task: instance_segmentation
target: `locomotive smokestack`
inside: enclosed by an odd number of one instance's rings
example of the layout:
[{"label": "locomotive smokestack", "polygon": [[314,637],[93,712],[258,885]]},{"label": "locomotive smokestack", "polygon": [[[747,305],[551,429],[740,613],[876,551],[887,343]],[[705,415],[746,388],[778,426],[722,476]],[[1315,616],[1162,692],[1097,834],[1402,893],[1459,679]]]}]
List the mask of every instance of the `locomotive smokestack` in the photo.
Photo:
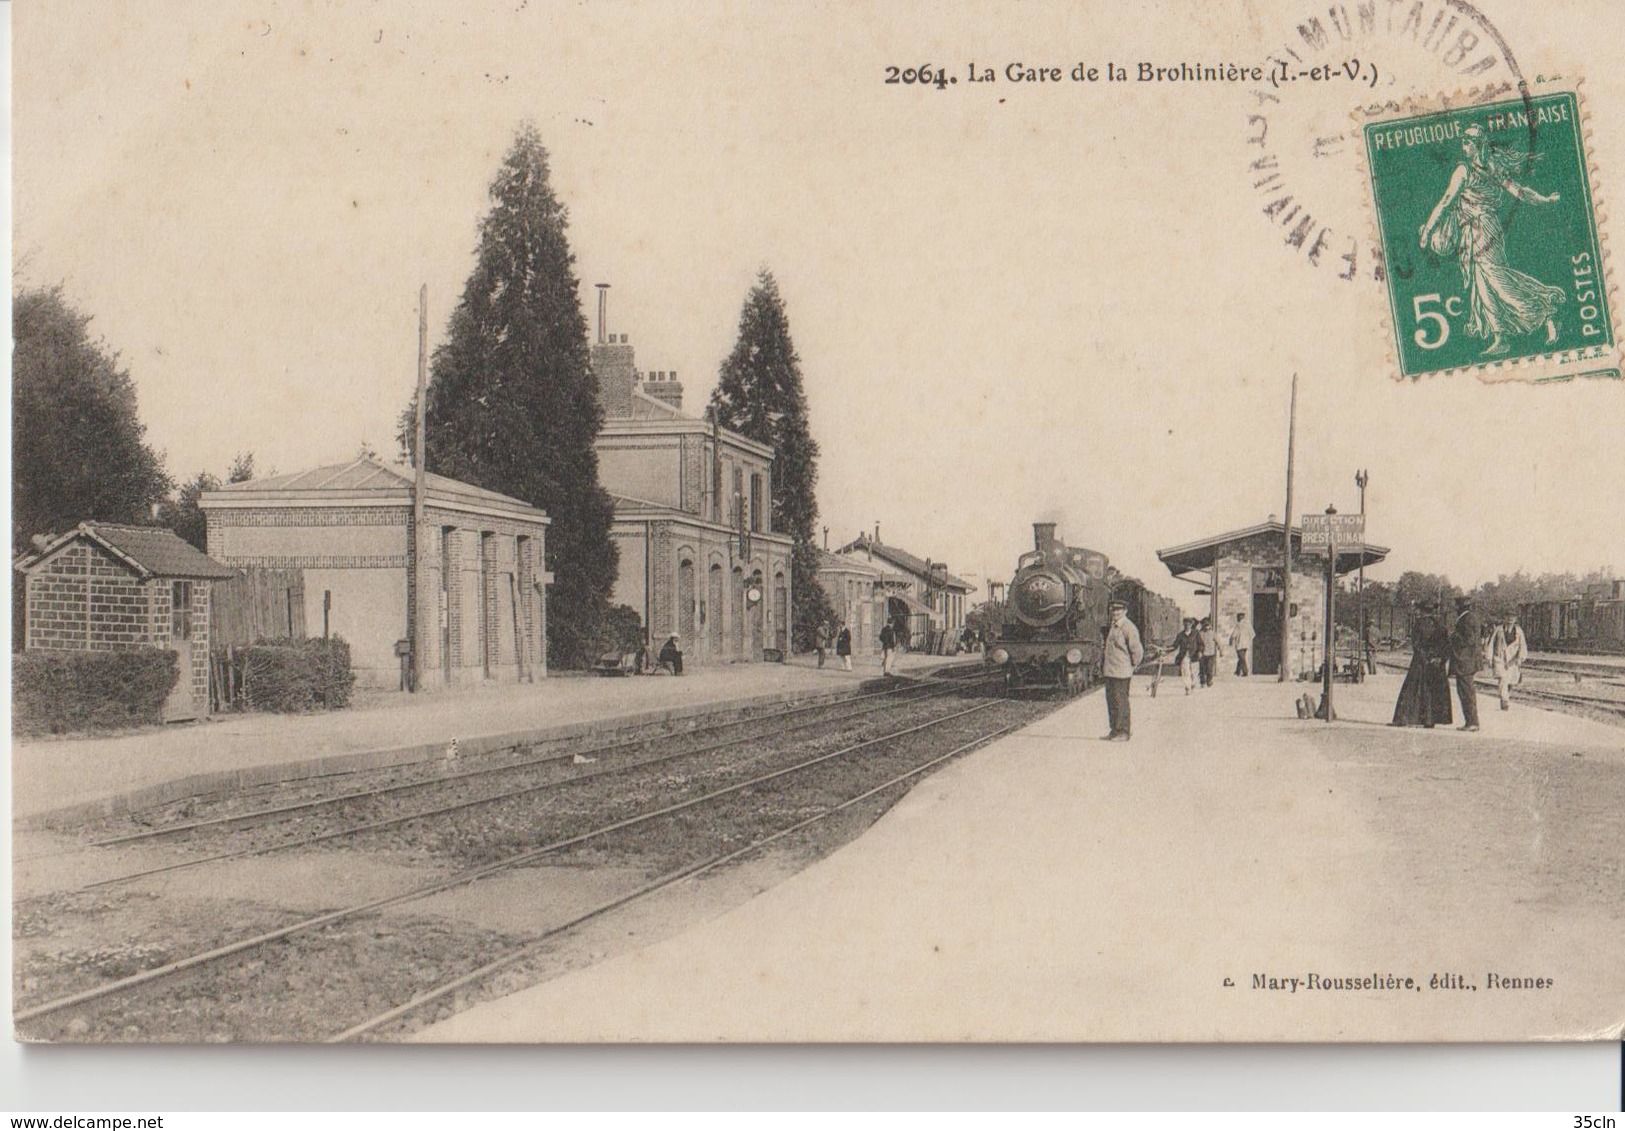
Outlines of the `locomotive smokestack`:
[{"label": "locomotive smokestack", "polygon": [[1048,550],[1054,545],[1056,525],[1055,523],[1034,523],[1034,534],[1035,550],[1043,552]]}]

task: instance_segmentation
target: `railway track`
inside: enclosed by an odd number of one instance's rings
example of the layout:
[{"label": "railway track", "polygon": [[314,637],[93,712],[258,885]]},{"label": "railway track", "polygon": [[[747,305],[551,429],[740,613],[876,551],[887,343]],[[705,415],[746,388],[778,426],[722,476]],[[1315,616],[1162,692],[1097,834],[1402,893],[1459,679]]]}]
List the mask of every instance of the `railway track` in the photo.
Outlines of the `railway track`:
[{"label": "railway track", "polygon": [[[1542,706],[1565,712],[1625,723],[1625,698],[1597,695],[1589,696],[1532,685],[1526,681],[1510,689],[1511,700]],[[1476,686],[1493,694],[1498,689],[1494,679],[1486,679],[1481,675],[1474,680]],[[1408,664],[1379,658],[1379,665],[1401,672],[1408,671]],[[1525,671],[1565,671],[1569,669],[1525,664]],[[1614,686],[1613,681],[1602,681],[1605,685]]]},{"label": "railway track", "polygon": [[[209,1040],[223,1023],[234,1039],[310,1039],[340,1035],[349,1039],[396,1020],[403,1001],[413,1012],[495,972],[515,968],[560,933],[683,881],[709,872],[911,782],[926,771],[1057,706],[989,699],[945,704],[951,709],[879,736],[841,744],[680,799],[661,798],[633,812],[392,894],[311,915],[93,986],[24,1006],[15,1014],[20,1033],[42,1039],[97,1035],[94,1039]],[[572,853],[587,861],[594,854],[629,855],[652,877],[533,937],[479,941],[477,946],[442,947],[457,952],[443,962],[464,968],[429,985],[395,986],[399,994],[364,1027],[351,1015],[346,1025],[313,1030],[332,1021],[329,1011],[265,1030],[263,1017],[288,1003],[266,1005],[256,993],[256,966],[298,971],[302,955],[317,957],[346,944],[412,904]],[[370,939],[395,939],[399,933],[430,935],[439,928],[428,921],[390,922]],[[376,968],[363,955],[342,965],[359,970]],[[784,817],[767,828],[762,814]],[[832,777],[843,795],[832,799]]]},{"label": "railway track", "polygon": [[[746,728],[782,730],[787,719],[803,719],[802,726],[837,724],[883,711],[893,704],[931,698],[981,681],[958,676],[948,680],[920,682],[842,699],[706,724],[680,732],[643,734],[584,749],[536,756],[400,782],[392,780],[375,788],[342,790],[281,805],[156,826],[93,840],[87,844],[19,857],[16,863],[27,863],[91,849],[114,848],[178,838],[188,843],[195,837],[251,830],[300,813],[302,821],[347,807],[369,807],[440,789],[456,789],[477,781],[562,769],[560,776],[530,786],[478,795],[448,805],[402,812],[261,845],[203,855],[105,878],[86,886],[103,887],[216,862],[300,848],[354,834],[501,800],[514,794],[567,785],[720,750],[760,737]],[[628,755],[658,743],[676,747],[650,757],[606,762],[615,755]],[[693,738],[732,730],[746,731],[730,738],[693,746]],[[442,771],[449,765],[445,760],[435,760]],[[578,768],[603,762],[594,769]]]}]

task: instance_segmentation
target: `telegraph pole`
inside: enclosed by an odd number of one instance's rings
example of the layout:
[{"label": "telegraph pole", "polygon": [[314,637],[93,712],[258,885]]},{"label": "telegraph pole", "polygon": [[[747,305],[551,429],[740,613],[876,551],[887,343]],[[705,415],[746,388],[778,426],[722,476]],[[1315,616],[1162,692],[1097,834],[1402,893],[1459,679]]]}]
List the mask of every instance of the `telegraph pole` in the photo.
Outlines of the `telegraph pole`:
[{"label": "telegraph pole", "polygon": [[411,608],[409,618],[409,688],[414,693],[419,690],[421,682],[423,622],[421,575],[421,546],[426,486],[426,345],[427,338],[426,284],[420,286],[420,307],[415,434],[415,470],[413,496],[413,526],[410,539],[411,587]]},{"label": "telegraph pole", "polygon": [[[1335,652],[1335,603],[1337,544],[1337,532],[1335,522],[1328,522],[1328,529],[1324,646],[1323,669],[1323,696],[1317,716],[1330,723],[1336,719],[1333,703]],[[1335,506],[1329,504],[1325,512],[1328,517],[1337,515]]]},{"label": "telegraph pole", "polygon": [[[1357,670],[1359,682],[1364,682],[1366,674],[1364,658],[1366,646],[1366,610],[1363,594],[1364,566],[1365,554],[1362,545],[1357,586],[1358,604],[1358,623],[1359,639],[1357,655],[1360,661]],[[1355,480],[1360,494],[1360,513],[1363,527],[1366,510],[1365,497],[1365,488],[1369,481],[1368,470],[1362,469],[1356,472]]]},{"label": "telegraph pole", "polygon": [[[1291,651],[1291,598],[1292,554],[1291,531],[1293,519],[1293,476],[1297,374],[1292,375],[1289,414],[1289,431],[1286,476],[1286,494],[1283,529],[1282,603],[1280,621],[1280,659],[1278,682],[1288,682]],[[1217,586],[1215,582],[1214,589],[1215,611],[1217,599]],[[1215,630],[1219,626],[1215,616]]]}]

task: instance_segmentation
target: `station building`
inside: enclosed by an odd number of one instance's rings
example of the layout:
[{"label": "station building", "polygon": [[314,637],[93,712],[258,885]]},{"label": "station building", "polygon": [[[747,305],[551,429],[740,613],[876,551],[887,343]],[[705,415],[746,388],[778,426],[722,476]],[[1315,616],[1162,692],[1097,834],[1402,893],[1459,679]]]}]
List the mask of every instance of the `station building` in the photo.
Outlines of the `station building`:
[{"label": "station building", "polygon": [[[358,685],[399,688],[411,606],[410,536],[413,512],[414,470],[364,457],[342,464],[232,484],[202,495],[210,556],[235,567],[301,571],[305,626],[321,626],[349,642]],[[546,513],[520,500],[432,473],[426,476],[417,613],[423,626],[419,667],[423,688],[528,681],[546,675]]]},{"label": "station building", "polygon": [[[1301,551],[1301,531],[1295,526],[1290,533],[1292,549],[1291,609],[1282,610],[1284,570],[1284,525],[1273,517],[1266,522],[1156,552],[1174,577],[1203,587],[1209,595],[1210,612],[1215,624],[1227,632],[1238,613],[1245,613],[1255,632],[1249,666],[1254,674],[1277,675],[1282,667],[1281,631],[1283,611],[1290,621],[1289,652],[1286,658],[1289,677],[1314,672],[1324,648],[1326,563],[1324,555],[1304,557]],[[1336,571],[1340,577],[1385,560],[1389,549],[1367,543],[1360,550],[1339,550]]]},{"label": "station building", "polygon": [[634,349],[625,334],[605,335],[601,306],[598,339],[591,349],[591,362],[607,417],[596,444],[600,481],[613,498],[615,513],[611,532],[619,551],[619,572],[611,600],[638,610],[655,646],[676,632],[688,663],[760,661],[789,655],[792,588],[790,535],[771,531],[773,448],[683,412],[682,387],[674,371],[641,372],[636,367]]},{"label": "station building", "polygon": [[901,573],[860,554],[838,554],[820,549],[817,579],[827,596],[836,617],[851,630],[853,655],[868,655],[879,651],[879,631],[888,619],[889,599],[894,596],[905,597],[913,591],[913,583]]},{"label": "station building", "polygon": [[839,548],[835,553],[878,563],[889,568],[904,579],[904,587],[887,591],[887,619],[907,633],[909,647],[914,650],[933,650],[944,637],[951,639],[963,628],[968,596],[976,587],[949,572],[945,563],[924,559],[898,547],[881,543],[878,528],[873,537],[860,533],[857,538]]}]

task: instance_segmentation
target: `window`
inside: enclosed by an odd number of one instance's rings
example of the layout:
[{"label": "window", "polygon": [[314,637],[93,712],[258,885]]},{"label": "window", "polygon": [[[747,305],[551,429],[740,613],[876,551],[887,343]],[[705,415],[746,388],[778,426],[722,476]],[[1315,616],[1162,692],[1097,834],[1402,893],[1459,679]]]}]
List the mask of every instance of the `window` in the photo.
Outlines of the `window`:
[{"label": "window", "polygon": [[171,630],[171,641],[190,640],[192,635],[190,610],[192,593],[192,581],[172,581]]},{"label": "window", "polygon": [[761,532],[764,528],[762,520],[763,484],[763,476],[759,473],[752,473],[750,481],[750,529],[754,532]]}]

